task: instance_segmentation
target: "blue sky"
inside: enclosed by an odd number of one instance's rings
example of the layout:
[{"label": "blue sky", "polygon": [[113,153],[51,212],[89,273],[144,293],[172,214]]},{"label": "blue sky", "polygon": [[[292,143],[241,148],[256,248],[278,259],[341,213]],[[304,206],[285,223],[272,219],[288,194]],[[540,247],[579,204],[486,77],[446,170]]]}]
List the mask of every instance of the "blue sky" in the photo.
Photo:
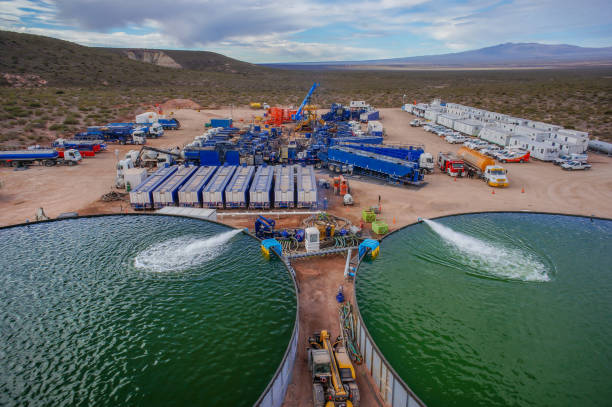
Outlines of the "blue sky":
[{"label": "blue sky", "polygon": [[612,1],[594,0],[363,0],[304,0],[299,2],[270,0],[31,0],[0,0],[0,29],[51,36],[91,46],[209,50],[254,63],[268,62],[354,60],[402,57],[455,52],[508,42],[537,42],[553,44],[565,43],[590,47],[612,46]]}]

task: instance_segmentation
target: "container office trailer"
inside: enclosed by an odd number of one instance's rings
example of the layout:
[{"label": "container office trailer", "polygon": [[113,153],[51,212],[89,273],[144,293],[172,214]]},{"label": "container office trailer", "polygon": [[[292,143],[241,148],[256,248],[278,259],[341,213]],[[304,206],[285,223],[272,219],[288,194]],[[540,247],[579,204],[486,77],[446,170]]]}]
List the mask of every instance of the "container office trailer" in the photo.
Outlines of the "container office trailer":
[{"label": "container office trailer", "polygon": [[249,193],[249,208],[270,208],[272,203],[272,187],[274,176],[274,171],[275,167],[264,165],[263,166],[259,166],[255,174]]},{"label": "container office trailer", "polygon": [[441,125],[451,129],[453,128],[455,121],[461,119],[457,116],[451,115],[447,113],[448,114],[441,114],[437,116],[436,122]]},{"label": "container office trailer", "polygon": [[558,157],[560,152],[559,145],[555,146],[550,140],[533,140],[525,136],[516,136],[511,138],[511,140],[508,146],[514,148],[525,150],[530,153],[530,157],[538,159],[542,161],[551,161]]},{"label": "container office trailer", "polygon": [[203,166],[197,167],[197,171],[192,176],[178,191],[178,196],[179,206],[188,207],[202,207],[202,191],[211,179],[218,167],[216,166]]},{"label": "container office trailer", "polygon": [[203,207],[220,208],[224,208],[224,200],[225,196],[224,192],[226,187],[230,181],[237,168],[236,166],[223,166],[218,169],[213,177],[207,185],[206,185],[202,191],[202,203]]},{"label": "container office trailer", "polygon": [[237,169],[225,190],[225,203],[227,208],[246,208],[248,204],[248,200],[249,196],[248,193],[255,170],[255,166],[239,166]]},{"label": "container office trailer", "polygon": [[470,119],[465,119],[461,120],[456,120],[453,125],[453,129],[463,134],[471,136],[479,136],[479,134],[484,125],[484,123],[478,120]]},{"label": "container office trailer", "polygon": [[293,165],[288,165],[286,166],[280,165],[275,167],[275,171],[274,180],[275,184],[274,193],[274,205],[278,208],[291,208],[295,207],[294,173],[294,169]]},{"label": "container office trailer", "polygon": [[159,169],[142,183],[130,192],[130,201],[132,206],[136,209],[148,209],[153,208],[153,191],[168,178],[177,171],[178,166],[173,166],[169,167],[164,167]]},{"label": "container office trailer", "polygon": [[302,208],[307,208],[316,209],[318,202],[317,185],[313,167],[311,166],[296,166],[297,178],[297,207]]},{"label": "container office trailer", "polygon": [[197,170],[197,167],[193,166],[180,166],[177,171],[160,184],[153,192],[154,208],[158,209],[165,206],[177,206],[179,201],[178,194],[180,187],[184,185]]},{"label": "container office trailer", "polygon": [[479,133],[479,137],[484,140],[501,146],[508,146],[512,138],[517,136],[516,134],[498,127],[496,126],[484,126]]}]

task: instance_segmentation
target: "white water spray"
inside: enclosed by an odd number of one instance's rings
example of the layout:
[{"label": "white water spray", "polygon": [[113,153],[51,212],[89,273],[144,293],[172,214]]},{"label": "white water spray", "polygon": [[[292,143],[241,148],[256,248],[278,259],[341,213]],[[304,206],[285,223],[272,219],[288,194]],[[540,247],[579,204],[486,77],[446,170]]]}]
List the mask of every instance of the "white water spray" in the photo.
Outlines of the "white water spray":
[{"label": "white water spray", "polygon": [[134,261],[135,267],[144,270],[156,272],[181,271],[196,265],[201,264],[215,258],[225,250],[227,241],[243,231],[239,230],[232,230],[205,239],[186,236],[172,239],[154,245],[146,249],[137,255]]},{"label": "white water spray", "polygon": [[519,249],[509,248],[504,246],[483,241],[474,237],[461,233],[434,221],[422,219],[430,228],[460,253],[467,256],[459,260],[463,262],[467,262],[469,267],[503,278],[527,281],[549,281],[550,278],[547,273],[547,267],[532,254],[524,252]]}]

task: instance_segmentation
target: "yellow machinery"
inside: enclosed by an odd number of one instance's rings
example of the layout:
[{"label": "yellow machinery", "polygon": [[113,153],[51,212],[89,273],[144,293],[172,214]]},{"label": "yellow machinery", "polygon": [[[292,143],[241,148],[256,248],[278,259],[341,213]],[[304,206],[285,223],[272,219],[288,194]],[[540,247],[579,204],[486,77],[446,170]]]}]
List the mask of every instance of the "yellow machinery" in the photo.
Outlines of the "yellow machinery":
[{"label": "yellow machinery", "polygon": [[325,123],[322,119],[318,117],[317,112],[318,106],[311,104],[306,104],[303,109],[303,119],[297,123],[295,128],[295,132],[310,132],[314,130],[315,124],[317,121],[320,125],[324,125]]},{"label": "yellow machinery", "polygon": [[359,407],[360,399],[355,372],[349,356],[346,352],[340,337],[331,345],[329,331],[324,330],[314,334],[314,337],[309,337],[308,362],[312,375],[313,385],[313,401],[315,407]]},{"label": "yellow machinery", "polygon": [[261,103],[257,102],[251,102],[250,104],[250,108],[255,109],[261,109],[262,106]]}]

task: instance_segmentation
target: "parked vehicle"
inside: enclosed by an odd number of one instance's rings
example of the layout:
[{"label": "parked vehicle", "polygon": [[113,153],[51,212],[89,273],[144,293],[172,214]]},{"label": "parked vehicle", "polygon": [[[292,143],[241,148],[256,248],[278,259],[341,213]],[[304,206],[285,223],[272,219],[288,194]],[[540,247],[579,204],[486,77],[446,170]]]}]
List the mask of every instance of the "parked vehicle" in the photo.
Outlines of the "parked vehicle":
[{"label": "parked vehicle", "polygon": [[465,136],[458,134],[450,134],[445,137],[445,141],[446,141],[451,144],[461,144],[465,142],[467,138]]},{"label": "parked vehicle", "polygon": [[464,162],[459,158],[451,153],[439,153],[437,162],[439,167],[441,171],[451,176],[463,176],[465,169]]},{"label": "parked vehicle", "polygon": [[570,170],[568,171],[579,170],[587,170],[591,168],[591,164],[585,163],[586,162],[574,161],[567,161],[569,162],[562,163],[561,166],[564,170]]},{"label": "parked vehicle", "polygon": [[521,163],[528,162],[530,157],[530,152],[527,152],[521,151],[519,152],[512,152],[504,156],[501,156],[500,160],[504,163]]},{"label": "parked vehicle", "polygon": [[410,122],[410,126],[414,127],[418,127],[422,125],[422,123],[420,119],[415,119]]},{"label": "parked vehicle", "polygon": [[486,155],[491,157],[495,157],[495,153],[501,151],[501,148],[498,146],[491,145],[479,151],[482,151],[480,152]]},{"label": "parked vehicle", "polygon": [[45,166],[64,165],[77,165],[82,159],[81,153],[74,149],[70,149],[60,152],[50,149],[34,149],[32,150],[0,151],[0,164],[7,166],[26,166],[38,163]]},{"label": "parked vehicle", "polygon": [[507,172],[502,166],[496,165],[494,160],[475,150],[470,149],[466,147],[461,147],[458,152],[458,156],[463,159],[466,166],[473,171],[490,186],[500,187],[504,187],[508,186]]},{"label": "parked vehicle", "polygon": [[553,164],[557,165],[561,165],[563,163],[570,161],[576,161],[586,163],[588,159],[588,155],[586,154],[571,154],[567,155],[561,155],[557,158],[553,160]]}]

